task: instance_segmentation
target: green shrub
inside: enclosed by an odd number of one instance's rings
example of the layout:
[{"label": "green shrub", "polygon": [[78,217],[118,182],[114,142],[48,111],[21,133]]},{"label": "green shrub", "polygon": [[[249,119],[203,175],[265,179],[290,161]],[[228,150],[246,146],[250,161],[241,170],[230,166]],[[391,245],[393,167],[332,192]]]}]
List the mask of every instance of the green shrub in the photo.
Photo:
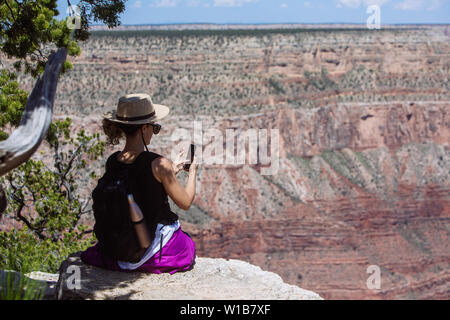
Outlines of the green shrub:
[{"label": "green shrub", "polygon": [[[103,155],[105,142],[99,141],[99,134],[95,133],[91,136],[85,134],[84,129],[80,129],[75,140],[70,134],[71,119],[67,118],[63,121],[57,121],[48,128],[46,140],[54,153],[54,171],[47,167],[43,162],[30,159],[5,175],[0,180],[8,199],[8,206],[4,214],[9,216],[20,223],[21,227],[6,231],[0,232],[0,269],[16,270],[24,273],[36,270],[55,273],[63,260],[71,253],[85,249],[94,243],[95,239],[87,226],[80,223],[82,217],[93,210],[88,208],[89,198],[82,200],[77,191],[81,177],[88,176],[93,179],[97,177],[93,170],[88,174],[86,166],[86,155],[91,160],[96,160],[98,156]],[[63,149],[64,144],[70,146],[68,151]],[[82,187],[87,184],[83,180]]]},{"label": "green shrub", "polygon": [[321,91],[325,90],[326,89],[334,88],[337,86],[335,82],[328,78],[328,74],[325,68],[322,68],[321,72],[310,72],[306,71],[304,72],[304,76],[308,79],[309,83],[310,84]]},{"label": "green shrub", "polygon": [[270,86],[274,89],[274,93],[277,94],[285,94],[285,90],[283,88],[281,83],[273,78],[270,78],[269,81]]},{"label": "green shrub", "polygon": [[0,300],[41,300],[43,299],[46,287],[45,283],[32,279],[28,277],[21,273],[17,273],[13,271],[5,271],[0,279]]}]

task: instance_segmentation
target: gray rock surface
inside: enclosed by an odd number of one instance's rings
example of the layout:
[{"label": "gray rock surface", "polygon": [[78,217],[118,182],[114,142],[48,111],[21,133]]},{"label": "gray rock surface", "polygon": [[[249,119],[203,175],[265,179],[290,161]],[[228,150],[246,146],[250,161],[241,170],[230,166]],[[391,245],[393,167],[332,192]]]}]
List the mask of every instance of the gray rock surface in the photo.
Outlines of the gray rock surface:
[{"label": "gray rock surface", "polygon": [[57,281],[58,283],[59,274],[48,273],[44,272],[36,271],[32,271],[34,272],[28,273],[25,275],[31,279],[38,281],[44,284],[45,288],[45,292],[43,298],[45,300],[51,300],[55,298],[55,292]]},{"label": "gray rock surface", "polygon": [[[219,300],[226,300],[231,299],[242,300],[246,299],[251,300],[259,299],[264,300],[301,300],[322,299],[318,294],[284,283],[281,277],[274,273],[261,270],[261,268],[239,260],[230,260],[211,258],[196,258],[196,263],[192,270],[171,275],[167,273],[161,274],[151,274],[135,272],[115,272],[87,265],[82,262],[78,255],[73,255],[61,264],[59,280],[56,289],[58,299],[134,299],[138,300],[151,299],[174,300],[184,299],[189,300],[202,300],[206,299]],[[80,281],[77,286],[75,275],[78,269]]]}]

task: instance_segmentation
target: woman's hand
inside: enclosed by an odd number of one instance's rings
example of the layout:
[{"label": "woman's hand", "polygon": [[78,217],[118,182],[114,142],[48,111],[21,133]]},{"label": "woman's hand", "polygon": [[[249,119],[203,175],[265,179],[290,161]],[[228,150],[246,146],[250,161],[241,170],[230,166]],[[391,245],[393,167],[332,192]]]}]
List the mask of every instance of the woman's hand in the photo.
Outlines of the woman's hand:
[{"label": "woman's hand", "polygon": [[191,173],[191,172],[195,175],[197,171],[198,164],[197,159],[197,155],[196,157],[194,153],[194,158],[191,164],[189,169],[189,173]]},{"label": "woman's hand", "polygon": [[175,175],[180,171],[183,170],[183,165],[189,161],[186,159],[185,158],[185,150],[182,150],[179,154],[176,159],[172,164],[172,165]]},{"label": "woman's hand", "polygon": [[193,202],[195,195],[196,169],[197,165],[194,157],[194,165],[191,166],[186,187],[182,186],[176,177],[174,167],[181,168],[184,160],[180,163],[180,166],[175,165],[172,161],[164,157],[160,157],[152,161],[152,171],[156,179],[161,182],[167,194],[175,203],[178,207],[184,210],[188,210]]}]

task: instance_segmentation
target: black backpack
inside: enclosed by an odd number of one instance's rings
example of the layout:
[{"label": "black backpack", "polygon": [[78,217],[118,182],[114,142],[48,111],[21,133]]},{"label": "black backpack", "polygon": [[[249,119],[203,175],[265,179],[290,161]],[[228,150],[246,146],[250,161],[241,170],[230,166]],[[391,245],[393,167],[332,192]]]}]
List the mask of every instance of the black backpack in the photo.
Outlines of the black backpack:
[{"label": "black backpack", "polygon": [[127,196],[130,192],[129,172],[129,168],[122,168],[120,171],[117,167],[109,168],[107,167],[106,173],[98,180],[98,183],[92,193],[94,215],[95,219],[94,232],[98,240],[99,248],[102,254],[106,255],[116,260],[134,262],[138,262],[142,253],[135,230],[130,218],[128,201]]}]

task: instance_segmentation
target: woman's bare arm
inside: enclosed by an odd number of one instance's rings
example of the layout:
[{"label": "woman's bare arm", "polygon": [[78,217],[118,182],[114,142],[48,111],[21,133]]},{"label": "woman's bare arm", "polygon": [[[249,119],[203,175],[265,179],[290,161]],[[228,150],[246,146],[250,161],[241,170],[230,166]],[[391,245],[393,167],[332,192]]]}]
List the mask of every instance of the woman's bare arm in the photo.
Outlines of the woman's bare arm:
[{"label": "woman's bare arm", "polygon": [[144,216],[141,210],[138,205],[134,200],[133,195],[129,193],[128,198],[130,209],[130,216],[131,220],[134,225],[135,229],[141,248],[146,249],[151,245],[150,236],[146,225]]},{"label": "woman's bare arm", "polygon": [[172,161],[163,157],[155,159],[152,163],[152,171],[156,179],[163,184],[163,186],[166,192],[175,203],[179,207],[184,210],[188,210],[194,200],[196,188],[195,188],[197,165],[194,158],[194,160],[190,167],[189,172],[188,180],[185,187],[183,187],[176,177]]}]

